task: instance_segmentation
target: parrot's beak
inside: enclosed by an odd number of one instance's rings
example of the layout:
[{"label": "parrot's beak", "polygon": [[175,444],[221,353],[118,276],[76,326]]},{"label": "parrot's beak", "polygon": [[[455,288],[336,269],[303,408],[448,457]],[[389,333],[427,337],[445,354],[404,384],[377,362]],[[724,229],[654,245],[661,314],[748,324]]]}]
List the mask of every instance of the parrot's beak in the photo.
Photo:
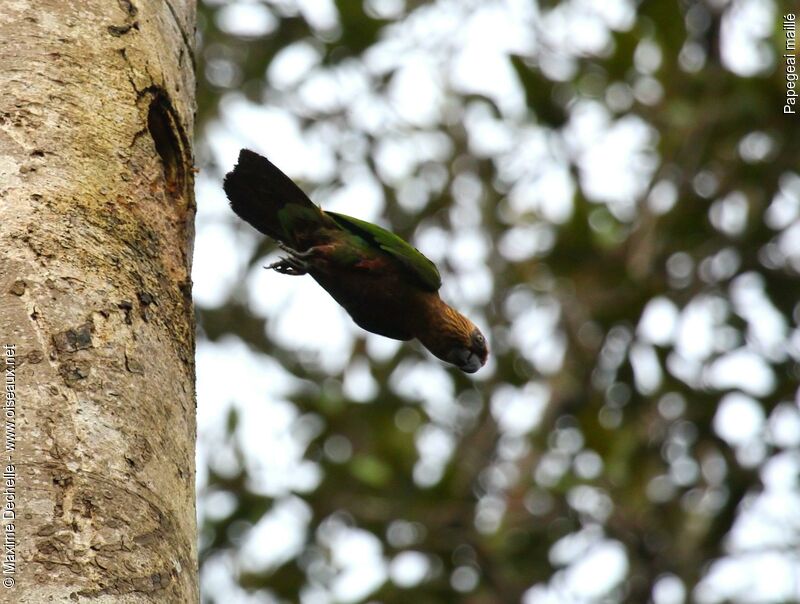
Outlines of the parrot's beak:
[{"label": "parrot's beak", "polygon": [[480,369],[483,364],[482,358],[477,353],[472,351],[465,347],[459,347],[451,350],[446,359],[461,370],[467,373],[474,373]]},{"label": "parrot's beak", "polygon": [[475,353],[471,353],[465,363],[459,366],[461,370],[467,373],[474,373],[483,366],[480,357]]}]

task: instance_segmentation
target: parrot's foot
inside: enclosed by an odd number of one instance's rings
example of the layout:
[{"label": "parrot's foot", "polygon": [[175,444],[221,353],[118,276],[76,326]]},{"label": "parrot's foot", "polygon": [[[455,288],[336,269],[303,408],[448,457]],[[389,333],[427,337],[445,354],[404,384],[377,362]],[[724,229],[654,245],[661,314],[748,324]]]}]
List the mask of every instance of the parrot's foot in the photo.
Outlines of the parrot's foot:
[{"label": "parrot's foot", "polygon": [[295,276],[299,276],[307,274],[309,268],[307,263],[298,258],[295,258],[290,256],[290,257],[280,259],[279,261],[266,266],[265,269],[271,269],[283,274]]},{"label": "parrot's foot", "polygon": [[267,266],[265,268],[274,270],[282,274],[298,276],[307,274],[310,267],[308,260],[315,252],[313,247],[301,252],[296,250],[281,242],[277,242],[277,245],[289,255],[283,258],[278,261]]},{"label": "parrot's foot", "polygon": [[324,260],[326,255],[330,250],[332,246],[328,245],[323,245],[313,246],[303,251],[296,250],[281,242],[277,242],[278,246],[287,253],[287,256],[272,264],[265,267],[287,275],[303,275],[307,274],[314,264]]}]

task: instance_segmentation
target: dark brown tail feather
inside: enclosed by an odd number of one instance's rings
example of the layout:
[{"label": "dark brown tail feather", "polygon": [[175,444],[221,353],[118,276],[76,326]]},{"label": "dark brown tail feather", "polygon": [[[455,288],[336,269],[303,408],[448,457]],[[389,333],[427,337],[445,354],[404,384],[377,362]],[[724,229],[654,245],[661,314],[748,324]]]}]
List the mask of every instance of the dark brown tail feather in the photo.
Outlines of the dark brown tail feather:
[{"label": "dark brown tail feather", "polygon": [[248,149],[241,149],[235,168],[225,176],[223,187],[228,198],[232,209],[237,215],[262,233],[290,245],[294,243],[290,233],[285,233],[278,216],[279,210],[289,204],[297,204],[312,207],[316,207],[297,185],[266,158]]}]

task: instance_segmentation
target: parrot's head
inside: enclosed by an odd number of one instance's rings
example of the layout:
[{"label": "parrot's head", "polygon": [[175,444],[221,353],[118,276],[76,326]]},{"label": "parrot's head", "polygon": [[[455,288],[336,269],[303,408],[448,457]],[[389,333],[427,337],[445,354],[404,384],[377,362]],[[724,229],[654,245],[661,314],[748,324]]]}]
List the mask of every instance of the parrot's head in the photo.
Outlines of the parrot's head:
[{"label": "parrot's head", "polygon": [[438,321],[432,322],[430,331],[424,339],[420,338],[429,350],[441,359],[454,365],[466,373],[475,373],[485,364],[488,356],[488,347],[486,339],[478,328],[466,317],[451,307],[443,304],[444,309]]},{"label": "parrot's head", "polygon": [[454,365],[466,373],[474,373],[484,365],[488,356],[488,346],[485,338],[478,328],[473,326],[466,340],[454,344],[447,353],[446,360]]},{"label": "parrot's head", "polygon": [[475,373],[485,364],[488,357],[488,347],[486,339],[479,329],[465,316],[442,301],[439,297],[435,296],[430,308],[430,314],[425,318],[424,327],[418,331],[417,336],[423,345],[441,360],[454,365],[466,373]]}]

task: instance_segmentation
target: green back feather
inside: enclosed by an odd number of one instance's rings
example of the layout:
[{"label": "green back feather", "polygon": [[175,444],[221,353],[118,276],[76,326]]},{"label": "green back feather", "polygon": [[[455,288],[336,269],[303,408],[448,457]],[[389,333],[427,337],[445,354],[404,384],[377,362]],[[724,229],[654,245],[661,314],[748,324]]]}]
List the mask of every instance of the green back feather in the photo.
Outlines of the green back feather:
[{"label": "green back feather", "polygon": [[437,291],[441,286],[441,277],[434,263],[415,248],[395,234],[374,224],[342,214],[325,211],[329,216],[344,229],[360,237],[369,243],[395,258],[421,286],[430,291]]}]

